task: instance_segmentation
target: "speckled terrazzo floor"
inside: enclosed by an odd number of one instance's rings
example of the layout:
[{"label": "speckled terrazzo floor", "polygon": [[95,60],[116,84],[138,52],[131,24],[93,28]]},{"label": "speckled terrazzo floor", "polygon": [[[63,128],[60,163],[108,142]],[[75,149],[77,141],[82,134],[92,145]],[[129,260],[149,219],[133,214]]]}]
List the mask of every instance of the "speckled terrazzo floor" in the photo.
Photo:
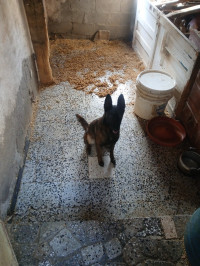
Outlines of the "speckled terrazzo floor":
[{"label": "speckled terrazzo floor", "polygon": [[[145,121],[136,117],[134,113],[134,85],[130,83],[121,86],[112,96],[114,105],[120,93],[124,93],[126,104],[126,108],[121,127],[121,136],[115,147],[116,167],[111,164],[108,154],[104,154],[105,168],[98,166],[95,150],[94,148],[91,156],[87,157],[83,141],[83,129],[77,121],[75,116],[76,112],[85,117],[89,122],[103,114],[103,106],[104,100],[94,95],[88,95],[81,91],[75,91],[67,82],[41,90],[38,111],[23,174],[22,180],[12,223],[8,224],[8,230],[19,261],[21,265],[183,265],[187,265],[183,257],[182,238],[185,223],[180,222],[177,228],[176,220],[187,221],[192,213],[200,206],[200,179],[187,177],[180,173],[176,166],[178,156],[183,149],[183,145],[176,148],[167,148],[159,146],[150,141],[145,132]],[[172,217],[176,232],[182,224],[181,236],[175,235],[168,239],[164,228],[161,224],[161,217]],[[148,221],[156,220],[156,233],[146,233]],[[122,236],[127,229],[129,233],[124,240]],[[108,229],[112,224],[115,229],[114,233]],[[88,240],[89,231],[92,230],[92,239]],[[162,252],[155,248],[163,244]],[[155,228],[155,224],[150,222],[148,227]],[[177,257],[172,257],[175,249]],[[143,236],[137,232],[146,232]],[[166,249],[170,253],[165,253]]]}]

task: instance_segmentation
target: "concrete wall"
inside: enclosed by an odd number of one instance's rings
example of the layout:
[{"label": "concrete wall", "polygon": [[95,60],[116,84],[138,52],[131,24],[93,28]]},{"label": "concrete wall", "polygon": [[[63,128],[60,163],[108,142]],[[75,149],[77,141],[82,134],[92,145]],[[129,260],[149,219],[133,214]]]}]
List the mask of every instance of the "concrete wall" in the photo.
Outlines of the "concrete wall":
[{"label": "concrete wall", "polygon": [[46,4],[47,12],[49,20],[48,25],[49,34],[60,34],[64,37],[71,38],[91,38],[96,31],[101,30],[109,30],[111,39],[131,39],[132,35],[135,17],[136,9],[136,0],[45,0]]},{"label": "concrete wall", "polygon": [[4,217],[8,209],[15,185],[19,169],[23,162],[23,152],[28,123],[29,123],[31,115],[31,101],[37,92],[37,79],[35,67],[32,54],[33,54],[24,8],[22,0],[0,1],[0,23],[1,27],[0,34],[0,103],[0,217]]}]

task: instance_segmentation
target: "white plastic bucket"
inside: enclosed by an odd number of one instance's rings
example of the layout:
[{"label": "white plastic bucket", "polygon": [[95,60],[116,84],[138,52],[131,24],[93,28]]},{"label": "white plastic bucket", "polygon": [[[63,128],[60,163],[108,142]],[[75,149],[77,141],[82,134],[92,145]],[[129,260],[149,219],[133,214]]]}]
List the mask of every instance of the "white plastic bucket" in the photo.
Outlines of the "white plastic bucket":
[{"label": "white plastic bucket", "polygon": [[144,119],[148,120],[156,116],[163,114],[166,106],[169,100],[173,95],[174,90],[176,85],[175,81],[169,74],[162,71],[154,70],[145,70],[138,75],[136,82],[136,88],[135,112],[138,116]]}]

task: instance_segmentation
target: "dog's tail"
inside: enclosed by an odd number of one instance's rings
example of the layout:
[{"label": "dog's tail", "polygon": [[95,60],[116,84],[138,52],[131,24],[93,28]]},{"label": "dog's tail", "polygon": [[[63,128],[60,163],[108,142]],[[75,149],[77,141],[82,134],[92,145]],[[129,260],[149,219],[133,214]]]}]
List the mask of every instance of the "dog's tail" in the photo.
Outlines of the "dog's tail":
[{"label": "dog's tail", "polygon": [[86,120],[78,114],[76,114],[77,119],[81,124],[85,131],[88,129],[88,124]]}]

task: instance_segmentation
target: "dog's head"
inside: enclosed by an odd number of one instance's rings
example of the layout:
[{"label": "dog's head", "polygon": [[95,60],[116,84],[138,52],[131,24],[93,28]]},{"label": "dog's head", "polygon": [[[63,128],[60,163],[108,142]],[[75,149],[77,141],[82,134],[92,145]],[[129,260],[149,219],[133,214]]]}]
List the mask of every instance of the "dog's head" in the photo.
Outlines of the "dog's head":
[{"label": "dog's head", "polygon": [[104,112],[105,110],[104,117],[104,124],[110,128],[110,129],[114,134],[118,134],[120,129],[120,125],[122,120],[125,109],[125,102],[123,94],[121,94],[118,98],[117,105],[112,105],[112,99],[110,95],[108,94],[106,97],[104,104]]}]

